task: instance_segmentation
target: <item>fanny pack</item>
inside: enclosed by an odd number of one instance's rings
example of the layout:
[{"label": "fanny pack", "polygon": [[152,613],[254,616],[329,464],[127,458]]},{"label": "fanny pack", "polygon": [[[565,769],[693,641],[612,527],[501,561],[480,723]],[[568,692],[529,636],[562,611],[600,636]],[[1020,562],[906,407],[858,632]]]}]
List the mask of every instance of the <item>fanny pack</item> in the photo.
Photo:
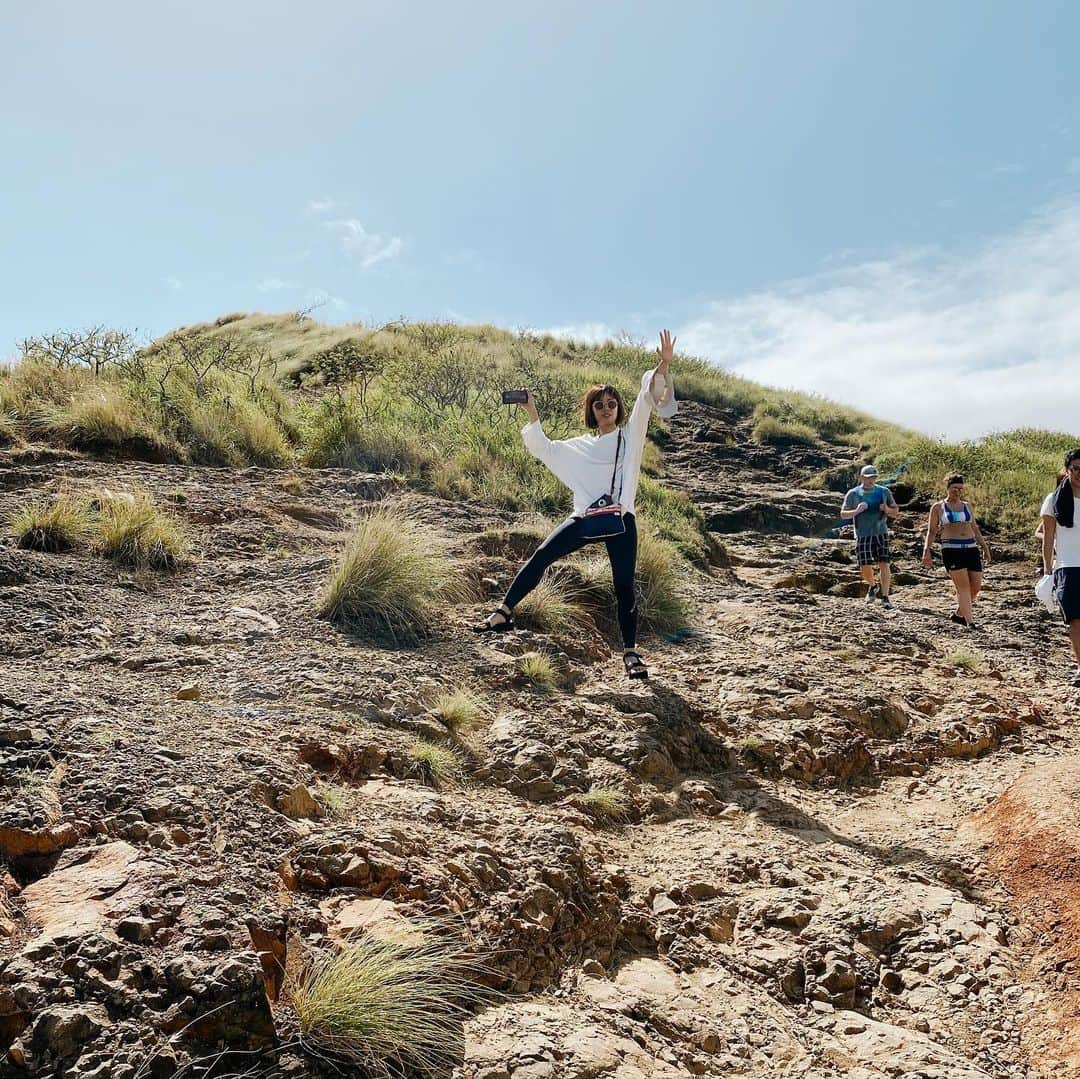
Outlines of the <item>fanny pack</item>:
[{"label": "fanny pack", "polygon": [[625,533],[625,523],[623,519],[623,506],[614,498],[614,486],[621,446],[621,428],[618,433],[616,454],[609,491],[591,503],[580,517],[579,533],[587,541],[601,540]]}]

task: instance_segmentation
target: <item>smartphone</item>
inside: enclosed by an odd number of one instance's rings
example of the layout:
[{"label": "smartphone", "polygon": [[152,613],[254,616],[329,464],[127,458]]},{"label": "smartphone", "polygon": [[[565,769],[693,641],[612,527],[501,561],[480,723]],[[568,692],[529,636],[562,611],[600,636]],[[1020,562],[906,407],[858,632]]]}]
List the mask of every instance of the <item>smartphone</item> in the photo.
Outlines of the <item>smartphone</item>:
[{"label": "smartphone", "polygon": [[503,403],[509,405],[526,403],[528,399],[528,391],[524,389],[516,389],[514,390],[503,390],[501,397]]}]

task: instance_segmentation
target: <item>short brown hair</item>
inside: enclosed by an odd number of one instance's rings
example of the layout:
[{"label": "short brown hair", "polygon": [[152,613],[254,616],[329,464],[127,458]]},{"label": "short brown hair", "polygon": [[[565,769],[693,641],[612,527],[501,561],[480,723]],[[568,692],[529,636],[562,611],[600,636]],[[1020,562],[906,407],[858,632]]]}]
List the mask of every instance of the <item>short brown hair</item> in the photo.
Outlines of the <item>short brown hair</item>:
[{"label": "short brown hair", "polygon": [[597,398],[605,394],[613,396],[617,402],[616,424],[621,425],[626,417],[625,408],[623,400],[618,390],[610,384],[599,384],[591,387],[585,394],[582,401],[585,427],[591,429],[599,428],[593,409],[593,405]]},{"label": "short brown hair", "polygon": [[963,485],[965,481],[963,475],[958,473],[948,473],[945,478],[945,484],[946,488],[955,484]]}]

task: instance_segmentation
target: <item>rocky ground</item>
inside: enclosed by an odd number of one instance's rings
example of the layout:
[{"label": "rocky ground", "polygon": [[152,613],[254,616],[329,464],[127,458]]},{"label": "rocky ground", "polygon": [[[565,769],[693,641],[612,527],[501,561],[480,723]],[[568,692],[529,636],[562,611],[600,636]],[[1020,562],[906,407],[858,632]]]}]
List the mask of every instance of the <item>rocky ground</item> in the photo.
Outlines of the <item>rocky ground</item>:
[{"label": "rocky ground", "polygon": [[[1062,631],[1033,600],[1034,550],[998,536],[975,633],[954,626],[944,571],[923,572],[915,560],[926,503],[902,487],[893,612],[863,602],[848,541],[825,539],[850,471],[851,452],[828,445],[785,452],[753,446],[737,417],[689,404],[663,439],[668,478],[698,500],[729,561],[688,581],[695,609],[692,634],[650,644],[651,682],[628,683],[599,630],[579,628],[477,639],[465,629],[489,603],[451,608],[442,634],[414,650],[378,648],[314,617],[313,601],[358,513],[379,498],[412,511],[473,580],[506,583],[529,539],[508,516],[411,494],[387,479],[334,470],[303,473],[299,489],[274,470],[234,471],[98,461],[43,449],[0,451],[0,514],[59,488],[147,486],[183,519],[195,541],[192,561],[177,575],[149,582],[90,554],[47,555],[0,547],[0,1076],[113,1079],[198,1075],[305,1076],[334,1072],[295,1044],[291,1014],[279,994],[282,966],[377,916],[450,916],[486,967],[492,996],[465,1026],[456,1076],[469,1079],[572,1079],[686,1075],[958,1079],[1080,1076],[1080,735]],[[459,787],[440,791],[425,783],[407,749],[415,737],[453,741],[430,707],[435,691],[469,685],[492,705]],[[634,799],[629,821],[602,826],[585,812],[581,796],[592,786],[622,786]],[[531,649],[554,657],[563,683],[539,694],[515,676],[514,658]],[[329,784],[344,807],[334,816],[313,795]]]}]

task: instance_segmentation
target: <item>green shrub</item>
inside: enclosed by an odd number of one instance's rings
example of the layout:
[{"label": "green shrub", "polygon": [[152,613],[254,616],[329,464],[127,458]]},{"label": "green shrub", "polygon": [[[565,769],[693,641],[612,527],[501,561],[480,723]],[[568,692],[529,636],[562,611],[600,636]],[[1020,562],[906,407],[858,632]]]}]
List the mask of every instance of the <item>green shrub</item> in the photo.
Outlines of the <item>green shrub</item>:
[{"label": "green shrub", "polygon": [[317,600],[318,614],[360,634],[397,643],[413,643],[429,635],[444,620],[442,609],[446,603],[464,597],[463,589],[448,560],[430,551],[430,538],[424,535],[413,520],[389,510],[377,510],[363,519],[355,529],[336,568]]},{"label": "green shrub", "polygon": [[148,492],[136,491],[129,494],[112,495],[102,499],[99,512],[99,545],[104,554],[119,563],[141,570],[175,571],[187,555],[187,539],[182,525],[177,519],[161,510]]},{"label": "green shrub", "polygon": [[434,1074],[449,1070],[463,1052],[463,1023],[479,994],[469,978],[469,965],[459,947],[436,936],[426,927],[409,924],[396,931],[368,932],[309,962],[286,990],[299,1023],[302,1039],[318,1050],[357,1063],[365,1074],[390,1075],[408,1070]]},{"label": "green shrub", "polygon": [[460,756],[451,748],[420,739],[410,744],[409,753],[422,780],[440,790],[454,788],[460,786],[463,779],[463,764]]},{"label": "green shrub", "polygon": [[87,545],[92,535],[94,522],[89,501],[83,497],[62,494],[50,503],[34,502],[22,506],[15,510],[9,521],[9,531],[19,548],[53,553],[65,551]]}]

